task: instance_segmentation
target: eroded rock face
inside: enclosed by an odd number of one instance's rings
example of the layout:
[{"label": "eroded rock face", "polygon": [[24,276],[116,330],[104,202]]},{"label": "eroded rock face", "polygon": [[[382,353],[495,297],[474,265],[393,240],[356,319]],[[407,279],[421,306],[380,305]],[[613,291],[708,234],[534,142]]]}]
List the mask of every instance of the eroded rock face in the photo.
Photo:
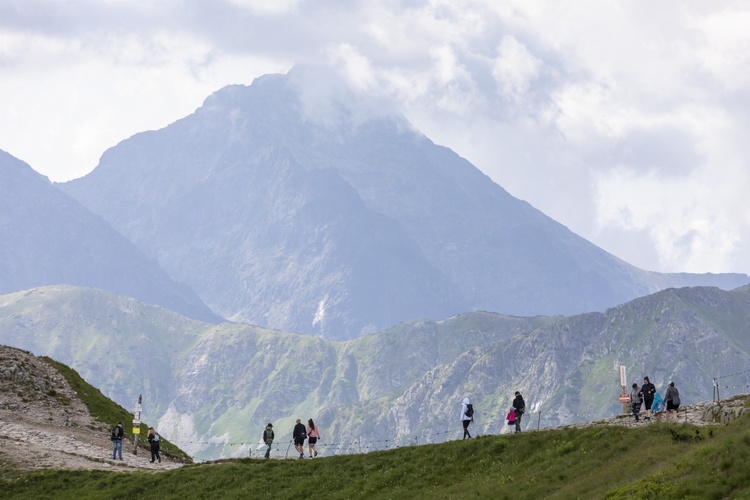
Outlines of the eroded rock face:
[{"label": "eroded rock face", "polygon": [[[75,397],[75,393],[69,386],[64,378],[48,363],[24,351],[0,345],[0,410],[29,410],[40,406],[57,412],[58,418],[62,416],[63,423],[69,420],[67,416],[70,412],[70,398]],[[40,414],[36,411],[31,413]]]},{"label": "eroded rock face", "polygon": [[160,464],[150,464],[148,454],[135,455],[123,448],[123,461],[112,462],[111,458],[112,446],[109,437],[109,424],[99,422],[90,415],[88,409],[65,379],[48,360],[19,349],[0,346],[0,437],[2,444],[0,451],[0,461],[7,466],[23,469],[105,469],[128,470],[134,468],[171,468],[181,466],[165,456]]},{"label": "eroded rock face", "polygon": [[728,423],[738,418],[747,413],[750,413],[750,397],[746,396],[738,396],[728,400],[724,400],[716,402],[708,402],[700,404],[701,419],[708,423]]}]

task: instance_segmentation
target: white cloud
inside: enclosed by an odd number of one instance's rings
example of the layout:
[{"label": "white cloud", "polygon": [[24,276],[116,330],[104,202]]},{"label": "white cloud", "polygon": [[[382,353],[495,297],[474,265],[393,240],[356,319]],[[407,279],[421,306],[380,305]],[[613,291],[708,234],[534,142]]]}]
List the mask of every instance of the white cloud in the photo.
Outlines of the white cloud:
[{"label": "white cloud", "polygon": [[228,0],[230,3],[239,7],[245,8],[257,13],[264,14],[279,15],[287,13],[296,9],[301,0]]},{"label": "white cloud", "polygon": [[[750,148],[744,136],[750,122],[750,8],[739,2],[666,1],[662,2],[531,2],[520,0],[327,1],[323,2],[239,0],[205,3],[176,0],[154,3],[41,0],[0,5],[0,110],[0,146],[58,181],[88,172],[105,149],[138,131],[160,127],[191,112],[208,94],[229,83],[247,83],[263,73],[285,71],[292,67],[332,71],[378,103],[369,106],[353,92],[347,96],[364,113],[387,108],[386,99],[401,105],[415,125],[436,142],[452,147],[510,191],[604,248],[637,265],[658,270],[750,272],[750,220],[743,194],[749,189]],[[322,83],[307,89],[310,106],[320,106],[342,89]]]},{"label": "white cloud", "polygon": [[493,65],[492,72],[503,95],[517,101],[524,97],[533,80],[539,77],[541,61],[532,55],[525,46],[512,36],[506,34],[498,47],[498,56]]}]

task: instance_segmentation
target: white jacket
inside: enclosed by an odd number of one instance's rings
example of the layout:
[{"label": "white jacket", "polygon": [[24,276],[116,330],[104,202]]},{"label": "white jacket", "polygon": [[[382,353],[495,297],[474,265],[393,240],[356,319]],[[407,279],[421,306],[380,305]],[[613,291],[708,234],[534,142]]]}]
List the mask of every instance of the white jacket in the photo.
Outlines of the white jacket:
[{"label": "white jacket", "polygon": [[466,415],[467,408],[470,403],[470,400],[467,396],[463,401],[462,403],[461,416],[460,420],[462,421],[467,420],[472,420],[473,418]]}]

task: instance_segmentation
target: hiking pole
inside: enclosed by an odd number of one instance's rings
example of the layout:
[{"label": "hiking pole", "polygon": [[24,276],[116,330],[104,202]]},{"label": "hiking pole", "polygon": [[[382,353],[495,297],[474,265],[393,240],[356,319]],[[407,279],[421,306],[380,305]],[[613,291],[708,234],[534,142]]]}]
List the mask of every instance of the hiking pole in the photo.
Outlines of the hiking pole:
[{"label": "hiking pole", "polygon": [[286,453],[285,458],[288,458],[288,454],[291,447],[293,441],[291,440],[290,440]]},{"label": "hiking pole", "polygon": [[538,414],[538,419],[537,430],[541,429],[540,428],[541,411],[539,411]]}]

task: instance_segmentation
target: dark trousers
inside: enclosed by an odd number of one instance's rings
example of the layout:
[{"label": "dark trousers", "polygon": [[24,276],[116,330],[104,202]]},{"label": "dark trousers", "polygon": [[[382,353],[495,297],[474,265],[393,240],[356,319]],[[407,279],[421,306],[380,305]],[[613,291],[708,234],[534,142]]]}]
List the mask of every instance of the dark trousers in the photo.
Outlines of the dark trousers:
[{"label": "dark trousers", "polygon": [[515,432],[521,432],[521,423],[522,413],[516,412],[515,413]]},{"label": "dark trousers", "polygon": [[640,420],[639,419],[639,416],[641,403],[639,402],[633,402],[632,405],[632,412],[634,416],[636,421]]},{"label": "dark trousers", "polygon": [[153,442],[153,440],[150,444],[151,458],[151,462],[154,462],[156,460],[160,462],[160,447],[159,442]]},{"label": "dark trousers", "polygon": [[471,438],[471,436],[468,430],[468,428],[469,424],[473,421],[469,420],[464,420],[462,421],[463,425],[464,435],[464,439],[467,437]]}]

